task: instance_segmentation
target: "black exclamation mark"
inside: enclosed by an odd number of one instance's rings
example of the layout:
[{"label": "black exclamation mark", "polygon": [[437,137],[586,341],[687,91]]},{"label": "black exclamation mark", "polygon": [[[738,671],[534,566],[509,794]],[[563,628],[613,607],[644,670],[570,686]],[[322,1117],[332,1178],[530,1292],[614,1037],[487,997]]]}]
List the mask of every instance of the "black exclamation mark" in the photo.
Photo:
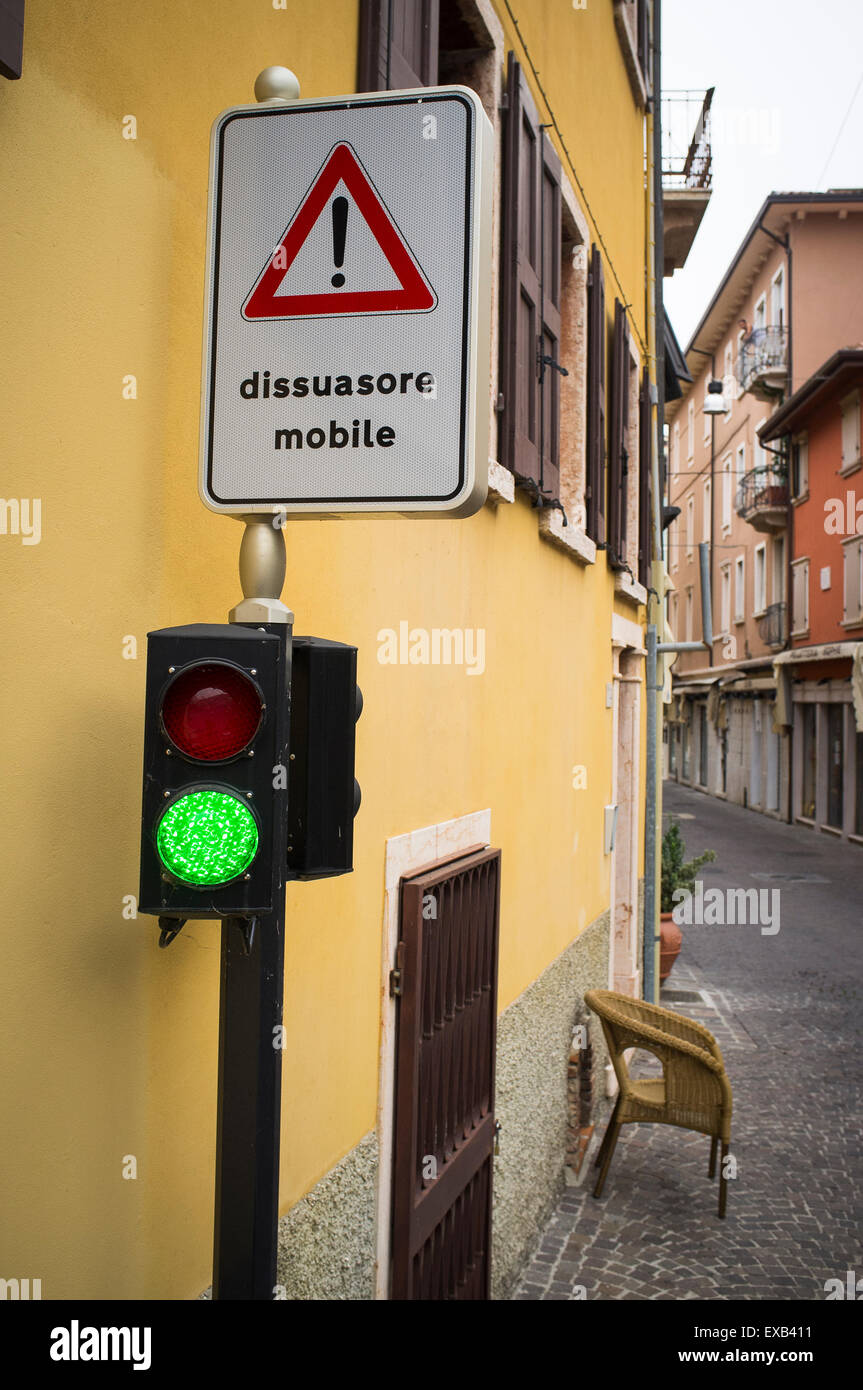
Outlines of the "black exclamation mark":
[{"label": "black exclamation mark", "polygon": [[[334,251],[334,262],[337,268],[343,266],[348,214],[348,199],[342,196],[334,199],[332,206],[333,239]],[[339,288],[345,284],[345,276],[341,273],[337,273],[332,276],[331,282],[334,287]]]}]

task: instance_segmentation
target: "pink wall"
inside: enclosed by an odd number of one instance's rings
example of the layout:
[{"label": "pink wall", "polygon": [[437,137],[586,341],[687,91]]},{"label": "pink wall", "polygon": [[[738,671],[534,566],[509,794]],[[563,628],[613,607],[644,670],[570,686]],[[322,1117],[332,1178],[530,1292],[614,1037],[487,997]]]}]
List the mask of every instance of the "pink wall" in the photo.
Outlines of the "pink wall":
[{"label": "pink wall", "polygon": [[863,213],[850,213],[842,220],[833,210],[808,213],[802,222],[793,211],[789,229],[792,253],[792,297],[793,381],[791,391],[798,389],[837,348],[857,345],[863,341]]}]

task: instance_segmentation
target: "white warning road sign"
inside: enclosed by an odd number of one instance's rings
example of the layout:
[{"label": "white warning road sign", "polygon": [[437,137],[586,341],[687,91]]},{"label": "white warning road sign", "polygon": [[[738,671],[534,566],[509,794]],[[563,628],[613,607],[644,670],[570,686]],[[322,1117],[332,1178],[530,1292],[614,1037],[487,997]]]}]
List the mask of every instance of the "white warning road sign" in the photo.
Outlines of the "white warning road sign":
[{"label": "white warning road sign", "polygon": [[486,494],[489,414],[491,127],[475,92],[452,87],[234,108],[217,118],[212,135],[200,481],[201,497],[211,509],[228,513],[469,515],[481,506]]}]

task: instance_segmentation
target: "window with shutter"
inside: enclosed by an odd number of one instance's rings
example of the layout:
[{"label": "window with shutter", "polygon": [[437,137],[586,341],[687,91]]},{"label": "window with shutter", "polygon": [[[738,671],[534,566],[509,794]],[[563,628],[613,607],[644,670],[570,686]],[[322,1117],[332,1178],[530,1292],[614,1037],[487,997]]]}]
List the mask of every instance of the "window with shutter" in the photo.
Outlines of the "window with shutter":
[{"label": "window with shutter", "polygon": [[639,486],[638,523],[639,527],[638,542],[638,581],[646,587],[649,581],[649,567],[651,555],[650,501],[651,495],[651,446],[651,407],[649,374],[647,368],[643,370],[639,402],[639,467],[638,480]]},{"label": "window with shutter", "polygon": [[360,16],[358,91],[398,90],[438,84],[438,64],[439,0],[361,0]]},{"label": "window with shutter", "polygon": [[22,71],[24,13],[24,0],[0,0],[0,74],[9,79],[19,79]]},{"label": "window with shutter", "polygon": [[608,485],[608,555],[614,568],[623,568],[626,562],[629,402],[629,339],[624,306],[615,298],[614,333],[611,352],[611,374]]},{"label": "window with shutter", "polygon": [[605,543],[605,465],[606,461],[605,422],[605,332],[606,326],[604,272],[598,247],[594,244],[591,249],[591,256],[588,289],[587,451],[588,455],[586,500],[587,508],[587,534],[599,544]]},{"label": "window with shutter", "polygon": [[501,462],[518,476],[533,481],[549,499],[559,494],[560,374],[559,353],[561,328],[560,305],[562,234],[561,163],[541,129],[538,114],[521,67],[511,52],[509,60],[504,141],[503,236],[501,284],[500,380],[504,399],[500,435]]}]

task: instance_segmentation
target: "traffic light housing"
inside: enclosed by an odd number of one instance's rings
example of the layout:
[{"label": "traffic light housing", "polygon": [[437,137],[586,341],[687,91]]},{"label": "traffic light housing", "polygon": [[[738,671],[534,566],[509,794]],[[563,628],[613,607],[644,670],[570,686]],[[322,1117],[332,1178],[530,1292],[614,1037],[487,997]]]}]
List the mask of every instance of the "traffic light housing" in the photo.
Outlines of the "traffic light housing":
[{"label": "traffic light housing", "polygon": [[287,877],[304,880],[341,875],[353,870],[353,821],[360,805],[360,790],[355,778],[355,724],[362,710],[362,696],[357,683],[357,648],[318,637],[293,637],[291,700],[291,748],[288,804]]},{"label": "traffic light housing", "polygon": [[289,690],[287,631],[244,626],[196,624],[148,633],[140,892],[139,911],[164,917],[197,918],[253,915],[272,911],[285,881],[284,848],[286,834]]}]

